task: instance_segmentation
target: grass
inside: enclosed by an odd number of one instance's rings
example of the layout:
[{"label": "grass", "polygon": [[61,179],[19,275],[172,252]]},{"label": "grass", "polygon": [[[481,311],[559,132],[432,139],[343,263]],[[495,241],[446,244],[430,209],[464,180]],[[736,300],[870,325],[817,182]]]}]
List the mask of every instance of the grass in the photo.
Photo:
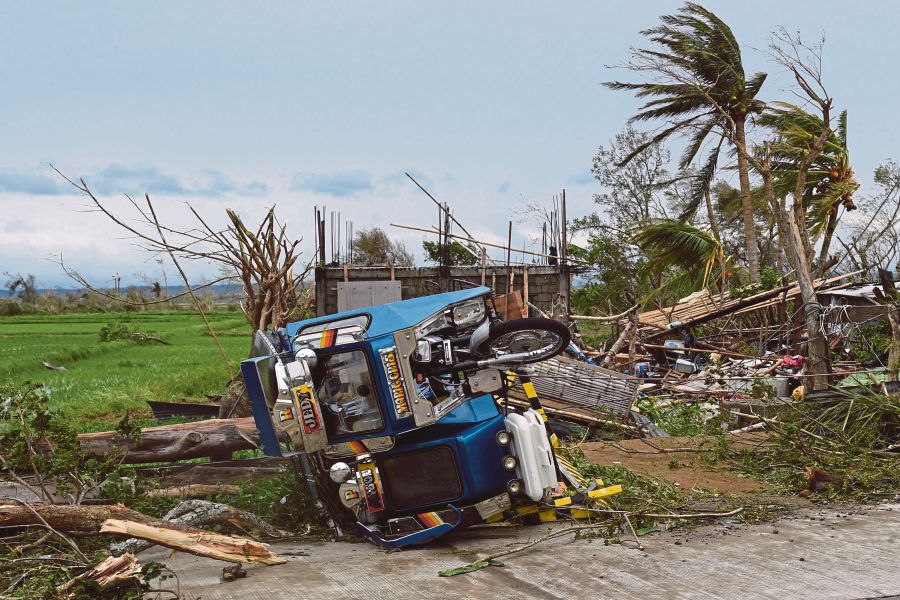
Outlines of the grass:
[{"label": "grass", "polygon": [[[51,389],[51,405],[80,424],[91,423],[93,429],[103,422],[116,423],[127,410],[139,416],[150,416],[145,400],[202,401],[207,395],[220,394],[229,377],[221,357],[199,316],[192,312],[105,313],[49,315],[25,315],[0,318],[0,379],[17,383],[29,381],[43,383]],[[214,312],[208,316],[235,368],[248,351],[250,329],[239,312]],[[124,323],[130,329],[158,336],[171,344],[141,343],[130,340],[100,342],[99,331],[110,323]],[[65,372],[49,370],[41,365],[42,361],[67,368]]]}]

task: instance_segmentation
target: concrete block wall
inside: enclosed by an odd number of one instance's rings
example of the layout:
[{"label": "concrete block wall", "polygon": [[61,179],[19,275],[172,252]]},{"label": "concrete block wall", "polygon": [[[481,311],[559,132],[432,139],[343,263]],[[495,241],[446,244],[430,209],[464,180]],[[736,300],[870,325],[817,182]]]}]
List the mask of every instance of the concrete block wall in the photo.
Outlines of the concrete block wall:
[{"label": "concrete block wall", "polygon": [[[439,267],[390,268],[386,267],[337,266],[317,268],[315,274],[316,288],[315,292],[317,315],[337,313],[337,283],[343,281],[389,280],[393,278],[401,282],[402,298],[406,299],[439,293],[441,288],[441,275]],[[523,270],[528,269],[529,301],[543,310],[550,312],[557,298],[563,277],[569,277],[557,266],[532,265],[510,267],[513,277],[513,286],[515,290],[523,291]],[[446,285],[450,291],[469,288],[464,282],[481,285],[482,272],[480,267],[451,267]],[[509,274],[506,267],[488,267],[485,271],[485,286],[494,288],[499,295],[507,292]]]}]

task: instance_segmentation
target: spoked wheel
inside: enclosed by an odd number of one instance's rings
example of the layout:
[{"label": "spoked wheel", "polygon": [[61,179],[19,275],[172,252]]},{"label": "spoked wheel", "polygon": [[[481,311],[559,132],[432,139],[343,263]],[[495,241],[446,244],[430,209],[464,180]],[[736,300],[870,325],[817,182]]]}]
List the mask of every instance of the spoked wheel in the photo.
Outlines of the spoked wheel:
[{"label": "spoked wheel", "polygon": [[489,336],[477,349],[480,354],[500,357],[511,354],[524,355],[518,362],[523,364],[536,362],[557,356],[571,341],[571,333],[565,325],[555,320],[540,318],[525,318],[501,323],[491,328]]}]

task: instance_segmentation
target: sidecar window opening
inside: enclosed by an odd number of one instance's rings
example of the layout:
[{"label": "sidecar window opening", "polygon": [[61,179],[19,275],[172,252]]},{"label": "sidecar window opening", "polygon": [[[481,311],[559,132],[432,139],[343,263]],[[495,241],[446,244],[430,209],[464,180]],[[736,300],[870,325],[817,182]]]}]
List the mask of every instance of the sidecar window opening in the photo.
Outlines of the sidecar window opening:
[{"label": "sidecar window opening", "polygon": [[338,437],[381,430],[385,426],[368,360],[363,350],[352,350],[327,354],[319,353],[318,363],[313,376],[328,435]]}]

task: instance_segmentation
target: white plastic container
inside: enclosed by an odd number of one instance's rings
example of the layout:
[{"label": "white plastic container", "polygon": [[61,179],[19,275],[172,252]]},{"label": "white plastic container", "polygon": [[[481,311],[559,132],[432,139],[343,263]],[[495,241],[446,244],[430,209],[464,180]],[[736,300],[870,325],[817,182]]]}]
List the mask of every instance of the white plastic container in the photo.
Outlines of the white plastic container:
[{"label": "white plastic container", "polygon": [[539,501],[551,490],[557,486],[556,476],[551,445],[541,416],[534,409],[529,409],[523,415],[511,414],[505,418],[506,429],[512,436],[511,452],[518,460],[516,471],[523,482],[525,495],[535,501]]},{"label": "white plastic container", "polygon": [[679,359],[675,361],[674,369],[675,371],[689,374],[694,372],[696,367],[694,363],[689,360],[683,359]]}]

